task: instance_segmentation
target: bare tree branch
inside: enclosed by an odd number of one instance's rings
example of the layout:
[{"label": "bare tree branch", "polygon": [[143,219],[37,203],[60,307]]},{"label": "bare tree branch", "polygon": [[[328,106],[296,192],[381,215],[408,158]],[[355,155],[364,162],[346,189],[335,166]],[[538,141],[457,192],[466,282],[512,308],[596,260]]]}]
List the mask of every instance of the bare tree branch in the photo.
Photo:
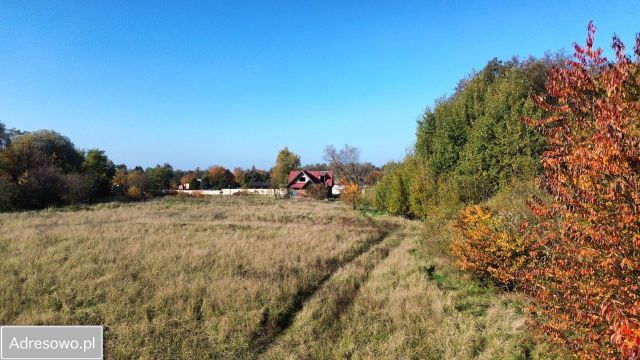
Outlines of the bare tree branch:
[{"label": "bare tree branch", "polygon": [[343,176],[350,182],[360,185],[362,185],[363,181],[362,167],[359,162],[360,156],[360,150],[349,145],[345,144],[343,148],[338,151],[333,145],[326,146],[324,150],[324,160],[330,164],[330,166],[336,170],[339,176]]}]

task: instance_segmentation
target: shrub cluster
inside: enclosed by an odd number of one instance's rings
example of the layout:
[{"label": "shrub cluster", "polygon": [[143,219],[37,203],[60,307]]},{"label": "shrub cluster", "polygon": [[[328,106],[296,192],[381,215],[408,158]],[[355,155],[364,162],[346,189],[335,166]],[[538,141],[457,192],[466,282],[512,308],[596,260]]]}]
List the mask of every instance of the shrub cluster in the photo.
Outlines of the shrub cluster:
[{"label": "shrub cluster", "polygon": [[323,184],[310,184],[305,190],[306,196],[313,199],[318,200],[323,200],[327,199],[330,195],[331,188],[328,187]]},{"label": "shrub cluster", "polygon": [[602,50],[593,48],[595,28],[590,23],[586,47],[575,45],[575,60],[568,62],[568,67],[555,67],[549,72],[547,86],[548,98],[537,97],[534,102],[549,115],[536,120],[526,119],[545,136],[548,146],[542,157],[543,175],[540,180],[543,189],[554,197],[549,202],[535,197],[530,203],[534,222],[524,219],[520,229],[507,228],[489,208],[469,207],[463,210],[459,218],[460,239],[453,244],[453,251],[463,268],[499,284],[524,290],[534,298],[532,310],[535,323],[555,340],[567,345],[582,358],[618,358],[637,359],[640,354],[640,168],[640,35],[636,40],[635,61],[625,55],[623,43],[615,36],[612,45],[617,58],[612,62],[601,56]]},{"label": "shrub cluster", "polygon": [[352,207],[353,210],[356,210],[363,196],[363,189],[358,183],[350,181],[344,177],[340,179],[339,183],[342,187],[340,194],[340,200],[345,203]]},{"label": "shrub cluster", "polygon": [[436,208],[437,188],[437,184],[429,169],[426,165],[419,157],[412,155],[406,157],[402,163],[396,164],[387,164],[384,169],[384,174],[378,181],[376,185],[376,207],[391,214],[406,217],[412,216],[425,217],[434,212]]},{"label": "shrub cluster", "polygon": [[524,268],[526,263],[529,259],[525,246],[524,238],[519,234],[508,231],[500,220],[488,208],[476,205],[472,205],[462,210],[458,216],[456,224],[460,235],[452,244],[452,252],[457,258],[461,268],[470,272],[479,278],[492,280],[497,284],[507,289],[514,289],[518,279],[520,270]]}]

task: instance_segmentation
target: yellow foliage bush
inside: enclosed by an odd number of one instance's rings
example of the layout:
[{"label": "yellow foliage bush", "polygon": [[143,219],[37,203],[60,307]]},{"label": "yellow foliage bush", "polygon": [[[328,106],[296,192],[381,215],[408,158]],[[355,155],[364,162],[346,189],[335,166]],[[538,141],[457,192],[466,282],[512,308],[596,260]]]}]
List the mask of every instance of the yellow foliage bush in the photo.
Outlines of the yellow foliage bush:
[{"label": "yellow foliage bush", "polygon": [[362,192],[360,186],[356,183],[351,182],[341,179],[340,183],[343,187],[340,194],[340,198],[344,203],[348,204],[355,210],[356,210],[362,196]]},{"label": "yellow foliage bush", "polygon": [[465,207],[459,214],[456,223],[457,236],[452,245],[452,252],[456,256],[459,266],[463,269],[471,272],[478,277],[491,280],[498,285],[510,289],[516,286],[519,272],[524,268],[528,260],[524,238],[521,234],[509,230],[498,217],[494,216],[488,208],[476,205]]},{"label": "yellow foliage bush", "polygon": [[131,186],[126,190],[126,194],[129,199],[137,201],[142,199],[143,197],[143,192],[136,186]]}]

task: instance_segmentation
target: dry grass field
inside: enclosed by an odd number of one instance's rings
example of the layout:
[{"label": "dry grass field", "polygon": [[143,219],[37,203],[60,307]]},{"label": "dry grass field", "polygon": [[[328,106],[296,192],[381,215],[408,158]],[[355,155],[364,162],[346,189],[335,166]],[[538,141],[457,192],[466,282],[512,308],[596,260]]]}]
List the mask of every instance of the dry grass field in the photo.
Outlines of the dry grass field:
[{"label": "dry grass field", "polygon": [[456,272],[445,255],[448,230],[397,218],[361,215],[337,203],[270,199],[266,197],[225,197],[206,199],[167,198],[141,203],[96,205],[87,207],[0,214],[0,324],[103,324],[105,328],[105,352],[109,359],[207,359],[323,359],[342,358],[365,359],[391,359],[550,358],[545,345],[536,343],[525,329],[524,299],[503,296],[478,285]]}]

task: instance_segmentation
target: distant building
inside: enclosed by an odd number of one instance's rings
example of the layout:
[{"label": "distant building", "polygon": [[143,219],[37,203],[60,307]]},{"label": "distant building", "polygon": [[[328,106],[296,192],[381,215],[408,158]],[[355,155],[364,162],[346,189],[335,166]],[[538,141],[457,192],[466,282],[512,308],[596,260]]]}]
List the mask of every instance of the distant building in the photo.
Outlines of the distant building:
[{"label": "distant building", "polygon": [[288,179],[288,184],[287,186],[291,191],[294,196],[300,192],[304,193],[305,188],[313,184],[321,184],[329,188],[334,187],[334,179],[332,171],[317,171],[295,170],[290,172]]}]

